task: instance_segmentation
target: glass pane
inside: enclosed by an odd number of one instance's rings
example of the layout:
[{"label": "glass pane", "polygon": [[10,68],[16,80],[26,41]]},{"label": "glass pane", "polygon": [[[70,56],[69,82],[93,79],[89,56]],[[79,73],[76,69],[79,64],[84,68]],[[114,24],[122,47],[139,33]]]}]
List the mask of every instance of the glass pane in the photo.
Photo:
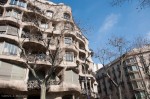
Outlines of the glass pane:
[{"label": "glass pane", "polygon": [[72,38],[70,37],[65,37],[65,44],[71,44],[72,42]]},{"label": "glass pane", "polygon": [[1,61],[0,72],[0,79],[9,80],[10,80],[12,70],[12,66],[14,65],[4,62]]},{"label": "glass pane", "polygon": [[65,54],[66,61],[68,61],[72,62],[73,60],[73,53],[71,52],[66,52],[66,56]]},{"label": "glass pane", "polygon": [[13,65],[11,77],[11,79],[16,80],[23,80],[25,77],[25,69],[16,65]]}]

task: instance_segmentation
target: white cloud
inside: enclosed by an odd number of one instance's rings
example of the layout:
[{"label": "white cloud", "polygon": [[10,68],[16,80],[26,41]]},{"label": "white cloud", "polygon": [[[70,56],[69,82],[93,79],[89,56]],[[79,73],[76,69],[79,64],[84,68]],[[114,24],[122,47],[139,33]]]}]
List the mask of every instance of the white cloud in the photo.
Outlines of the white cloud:
[{"label": "white cloud", "polygon": [[103,32],[101,33],[106,32],[107,32],[113,28],[118,22],[119,16],[121,15],[117,14],[111,14],[105,18],[104,22],[101,27],[100,26],[99,32]]}]

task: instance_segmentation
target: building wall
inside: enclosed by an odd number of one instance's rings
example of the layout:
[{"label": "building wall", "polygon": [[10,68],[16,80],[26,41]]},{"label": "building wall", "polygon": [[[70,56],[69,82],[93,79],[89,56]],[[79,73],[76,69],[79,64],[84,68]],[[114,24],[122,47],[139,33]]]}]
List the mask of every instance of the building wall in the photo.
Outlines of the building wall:
[{"label": "building wall", "polygon": [[[10,94],[8,91],[10,88],[14,93],[12,94],[21,94],[28,95],[39,94],[35,91],[40,89],[38,82],[34,78],[30,71],[28,70],[26,66],[22,67],[24,64],[25,66],[26,59],[23,55],[19,46],[19,42],[23,42],[23,47],[28,55],[28,61],[31,65],[35,55],[37,58],[37,66],[39,66],[37,74],[42,80],[51,65],[50,62],[46,61],[46,55],[45,46],[42,40],[46,41],[51,40],[49,48],[56,51],[57,39],[59,39],[61,49],[63,49],[62,54],[63,58],[63,62],[61,62],[49,81],[50,87],[48,94],[54,93],[63,93],[57,98],[62,97],[67,94],[66,93],[71,91],[74,97],[78,96],[78,97],[83,95],[82,90],[86,90],[82,83],[87,83],[85,82],[87,79],[91,79],[88,86],[91,93],[91,97],[96,97],[96,84],[94,76],[92,74],[93,62],[91,58],[91,52],[88,46],[89,43],[85,36],[84,37],[77,25],[73,22],[72,11],[70,7],[63,4],[64,3],[56,4],[50,1],[42,0],[1,0],[0,3],[1,7],[0,8],[0,48],[1,46],[0,53],[0,60],[3,60],[11,64],[18,64],[13,66],[14,69],[12,73],[8,71],[11,75],[16,74],[22,75],[24,69],[25,71],[25,77],[21,80],[22,84],[21,88],[14,84],[10,86],[9,82],[14,82],[11,80],[7,81],[8,84],[0,83],[0,89],[4,86],[6,90],[5,93]],[[86,79],[81,83],[80,79],[81,77]],[[88,66],[85,71],[82,67],[84,67]],[[5,73],[1,71],[1,76]],[[1,82],[6,82],[3,78],[2,80]],[[14,77],[19,79],[18,75]],[[6,66],[10,69],[7,63]],[[2,69],[7,69],[6,67]],[[5,78],[7,77],[5,76],[2,77]],[[2,92],[0,91],[0,95]],[[62,38],[59,37],[62,36]]]},{"label": "building wall", "polygon": [[[143,56],[143,58],[145,62],[146,65],[149,66],[148,64],[150,63],[149,58],[150,53],[146,50],[150,47],[149,46],[145,49],[146,48],[142,49],[142,53],[138,51],[134,51],[136,50],[134,48],[133,51],[126,54],[127,58],[124,60],[123,71],[123,82],[121,85],[122,95],[123,99],[146,99],[145,95],[146,97],[147,93],[146,95],[147,91],[149,95],[149,88],[150,84],[149,82],[150,80],[146,74],[144,68],[144,66],[141,61],[140,56]],[[117,89],[109,78],[105,75],[106,73],[106,71],[115,82],[119,83],[120,78],[120,74],[121,68],[119,64],[120,64],[119,59],[117,59],[112,62],[112,63],[108,63],[111,64],[111,65],[107,67],[107,71],[104,70],[104,68],[102,68],[99,70],[97,72],[96,76],[98,84],[98,89],[100,96],[101,99],[118,99],[119,94]]]}]

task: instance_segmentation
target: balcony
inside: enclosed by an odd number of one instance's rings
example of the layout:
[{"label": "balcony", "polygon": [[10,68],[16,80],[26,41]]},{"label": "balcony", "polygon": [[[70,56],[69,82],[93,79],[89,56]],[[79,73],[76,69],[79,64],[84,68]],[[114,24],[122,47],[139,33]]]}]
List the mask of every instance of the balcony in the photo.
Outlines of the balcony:
[{"label": "balcony", "polygon": [[18,36],[19,27],[18,29],[18,27],[14,25],[15,26],[11,25],[0,25],[0,34],[2,34],[14,36]]},{"label": "balcony", "polygon": [[13,18],[17,20],[21,20],[22,15],[21,14],[22,12],[18,10],[14,9],[6,9],[5,17],[8,17]]},{"label": "balcony", "polygon": [[[40,89],[40,85],[37,80],[31,80],[27,82],[28,90],[39,90]],[[47,86],[54,85],[59,85],[60,83],[60,81],[50,80],[49,82],[48,80]]]},{"label": "balcony", "polygon": [[88,95],[91,96],[92,92],[91,90],[81,89],[81,93],[84,95]]},{"label": "balcony", "polygon": [[38,27],[39,26],[38,21],[38,19],[34,18],[36,19],[32,19],[36,16],[31,17],[27,15],[23,15],[22,21],[27,23],[29,25],[34,25]]},{"label": "balcony", "polygon": [[0,5],[5,5],[6,4],[8,0],[0,0]]},{"label": "balcony", "polygon": [[6,31],[0,31],[0,34],[6,34]]},{"label": "balcony", "polygon": [[28,90],[33,90],[34,88],[34,90],[38,89],[36,90],[40,89],[40,86],[37,80],[31,80],[27,82],[27,86]]},{"label": "balcony", "polygon": [[73,31],[74,29],[74,28],[73,24],[69,23],[70,22],[66,22],[64,25],[64,30],[66,30]]},{"label": "balcony", "polygon": [[40,35],[33,34],[27,33],[25,33],[21,35],[21,38],[26,38],[30,40],[28,41],[32,41],[37,42],[42,41],[42,36]]},{"label": "balcony", "polygon": [[48,81],[48,85],[47,83],[48,86],[53,85],[59,85],[60,83],[60,81],[52,80]]},{"label": "balcony", "polygon": [[83,42],[81,42],[80,41],[79,46],[80,51],[83,51],[84,53],[85,49],[85,46]]},{"label": "balcony", "polygon": [[79,58],[81,61],[85,61],[86,57],[85,59],[86,56],[85,53],[81,52],[79,52]]},{"label": "balcony", "polygon": [[[29,54],[27,55],[28,59],[29,62],[34,62],[36,58],[37,61],[45,61],[46,59],[46,55],[44,54]],[[26,58],[24,56],[21,57]]]},{"label": "balcony", "polygon": [[76,36],[83,40],[84,41],[85,41],[82,35],[78,33],[77,32]]},{"label": "balcony", "polygon": [[41,9],[37,7],[30,4],[27,6],[28,11],[29,10],[35,12],[41,15],[45,14],[44,13]]}]

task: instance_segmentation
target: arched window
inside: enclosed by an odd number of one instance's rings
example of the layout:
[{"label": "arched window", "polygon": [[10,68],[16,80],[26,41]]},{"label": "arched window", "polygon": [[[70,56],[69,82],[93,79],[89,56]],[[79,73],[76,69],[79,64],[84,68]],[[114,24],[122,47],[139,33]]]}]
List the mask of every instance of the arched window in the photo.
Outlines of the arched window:
[{"label": "arched window", "polygon": [[53,17],[53,11],[49,10],[46,11],[46,16],[51,17],[49,18]]},{"label": "arched window", "polygon": [[64,41],[66,45],[71,45],[72,43],[72,37],[66,37],[65,36]]},{"label": "arched window", "polygon": [[64,19],[65,19],[69,20],[70,18],[70,14],[66,13],[64,13]]},{"label": "arched window", "polygon": [[68,62],[73,62],[74,60],[74,53],[72,52],[66,52],[65,55],[65,60]]}]

